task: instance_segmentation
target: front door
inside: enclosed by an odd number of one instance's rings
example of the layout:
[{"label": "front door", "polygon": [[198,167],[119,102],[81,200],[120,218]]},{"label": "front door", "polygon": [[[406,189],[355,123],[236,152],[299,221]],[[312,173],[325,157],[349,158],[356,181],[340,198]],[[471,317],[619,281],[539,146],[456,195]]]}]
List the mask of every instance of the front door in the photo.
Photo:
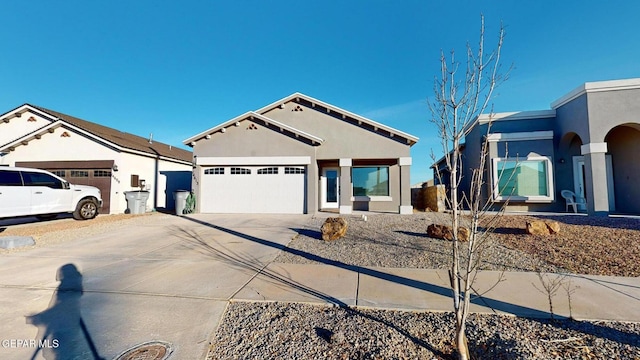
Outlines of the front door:
[{"label": "front door", "polygon": [[[573,156],[574,189],[575,196],[586,200],[585,181],[585,165],[584,156]],[[582,210],[587,210],[585,209],[579,209]]]},{"label": "front door", "polygon": [[321,208],[325,208],[330,209],[339,207],[339,168],[324,168],[322,172],[321,183]]},{"label": "front door", "polygon": [[[574,192],[577,197],[581,197],[589,202],[585,188],[586,179],[585,174],[585,163],[584,156],[573,156],[573,163],[574,185]],[[615,211],[615,198],[614,194],[613,171],[611,155],[605,155],[607,182],[607,191],[609,195],[609,211]],[[585,205],[579,205],[580,209],[578,210],[586,210]]]}]

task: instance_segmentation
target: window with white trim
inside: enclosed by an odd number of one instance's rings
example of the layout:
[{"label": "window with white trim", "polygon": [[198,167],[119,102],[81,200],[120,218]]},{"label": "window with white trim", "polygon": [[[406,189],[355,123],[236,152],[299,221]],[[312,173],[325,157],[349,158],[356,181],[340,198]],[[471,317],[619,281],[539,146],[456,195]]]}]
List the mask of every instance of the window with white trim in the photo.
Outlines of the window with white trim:
[{"label": "window with white trim", "polygon": [[303,174],[305,173],[305,169],[302,167],[285,167],[285,174]]},{"label": "window with white trim", "polygon": [[543,156],[536,156],[523,159],[511,158],[493,158],[493,194],[495,200],[501,200],[539,202],[554,201],[553,171],[551,158]]},{"label": "window with white trim", "polygon": [[353,196],[389,196],[389,166],[377,166],[375,167],[352,167]]},{"label": "window with white trim", "polygon": [[266,167],[268,168],[264,168],[258,169],[257,174],[261,175],[262,174],[278,174],[278,167]]},{"label": "window with white trim", "polygon": [[251,174],[251,170],[247,168],[232,167],[230,170],[230,174],[233,175]]},{"label": "window with white trim", "polygon": [[224,173],[224,168],[220,167],[216,168],[209,168],[204,170],[204,174],[207,175],[223,175]]}]

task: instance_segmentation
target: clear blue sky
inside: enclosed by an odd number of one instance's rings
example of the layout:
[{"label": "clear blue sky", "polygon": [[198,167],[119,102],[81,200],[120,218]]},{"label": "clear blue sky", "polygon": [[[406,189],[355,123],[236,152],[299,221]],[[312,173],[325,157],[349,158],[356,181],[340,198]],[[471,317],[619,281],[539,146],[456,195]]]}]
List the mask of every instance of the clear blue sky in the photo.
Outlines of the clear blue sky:
[{"label": "clear blue sky", "polygon": [[440,146],[429,119],[426,99],[431,96],[434,76],[438,74],[440,49],[462,51],[467,41],[477,42],[480,12],[486,15],[488,45],[494,44],[501,19],[507,27],[503,63],[516,65],[510,80],[500,88],[494,100],[496,112],[547,109],[551,102],[586,81],[640,77],[640,1],[555,0],[483,1],[313,1],[189,1],[132,0],[122,1],[33,0],[1,2],[2,17],[0,71],[0,113],[28,102],[145,137],[152,132],[156,140],[179,146],[187,138],[249,110],[254,110],[297,91],[420,137],[421,141],[413,147],[412,184],[430,178],[431,148],[440,156]]}]

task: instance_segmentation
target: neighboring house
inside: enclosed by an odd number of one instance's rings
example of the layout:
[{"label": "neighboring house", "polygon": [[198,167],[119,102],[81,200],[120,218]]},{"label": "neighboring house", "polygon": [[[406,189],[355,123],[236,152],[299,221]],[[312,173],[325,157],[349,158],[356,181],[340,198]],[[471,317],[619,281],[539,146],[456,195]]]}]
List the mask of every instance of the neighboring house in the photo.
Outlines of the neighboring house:
[{"label": "neighboring house", "polygon": [[412,213],[410,175],[410,147],[418,141],[416,137],[299,93],[295,93],[253,112],[248,112],[185,140],[194,150],[195,165],[193,188],[197,195],[197,210],[203,213],[314,213],[319,210],[334,210],[346,215],[355,210]]},{"label": "neighboring house", "polygon": [[[586,211],[593,215],[604,215],[611,213],[640,214],[640,188],[637,184],[640,175],[640,78],[585,83],[551,104],[550,110],[503,113],[493,114],[488,136],[489,152],[486,165],[487,181],[484,196],[500,204],[509,198],[508,209],[528,211],[565,211],[565,200],[560,194],[562,190],[570,190],[586,200]],[[480,148],[489,124],[489,115],[482,115],[468,128],[463,151],[463,180],[461,191],[469,191],[470,169],[478,167]],[[442,160],[434,164],[434,175],[436,166],[443,169]]]},{"label": "neighboring house", "polygon": [[19,166],[37,168],[48,170],[75,184],[92,185],[100,188],[104,204],[99,213],[123,213],[126,207],[125,191],[140,189],[139,180],[145,180],[144,188],[151,192],[146,208],[174,208],[173,191],[179,189],[190,189],[192,164],[192,156],[191,152],[73,117],[37,106],[26,104],[0,115],[0,166]]}]

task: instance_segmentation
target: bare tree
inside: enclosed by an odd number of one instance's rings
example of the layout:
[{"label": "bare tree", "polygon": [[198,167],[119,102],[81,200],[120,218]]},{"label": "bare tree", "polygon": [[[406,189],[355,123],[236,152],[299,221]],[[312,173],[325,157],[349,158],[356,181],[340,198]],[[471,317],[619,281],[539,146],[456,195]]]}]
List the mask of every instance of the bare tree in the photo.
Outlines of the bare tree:
[{"label": "bare tree", "polygon": [[[470,154],[466,156],[479,156],[479,166],[471,171],[470,186],[463,192],[459,192],[463,176],[463,160],[461,147],[467,131],[487,109],[496,87],[507,78],[509,71],[501,73],[500,60],[505,33],[504,26],[500,27],[496,49],[490,52],[485,51],[484,40],[485,33],[484,16],[481,16],[480,36],[477,49],[467,42],[465,63],[460,63],[455,56],[455,52],[451,51],[448,57],[441,51],[441,74],[435,79],[434,88],[435,96],[428,101],[431,114],[431,121],[438,127],[444,154],[443,172],[436,163],[436,174],[442,184],[447,179],[448,187],[447,204],[451,211],[452,257],[449,273],[453,295],[453,307],[455,316],[456,344],[459,359],[469,359],[469,352],[466,334],[466,323],[469,312],[472,287],[481,263],[482,251],[486,247],[488,236],[497,219],[480,221],[491,205],[490,196],[482,197],[485,184],[485,172],[488,144],[486,135],[480,154]],[[469,237],[467,242],[462,242],[460,229],[467,226]],[[492,116],[489,116],[489,130]]]}]

